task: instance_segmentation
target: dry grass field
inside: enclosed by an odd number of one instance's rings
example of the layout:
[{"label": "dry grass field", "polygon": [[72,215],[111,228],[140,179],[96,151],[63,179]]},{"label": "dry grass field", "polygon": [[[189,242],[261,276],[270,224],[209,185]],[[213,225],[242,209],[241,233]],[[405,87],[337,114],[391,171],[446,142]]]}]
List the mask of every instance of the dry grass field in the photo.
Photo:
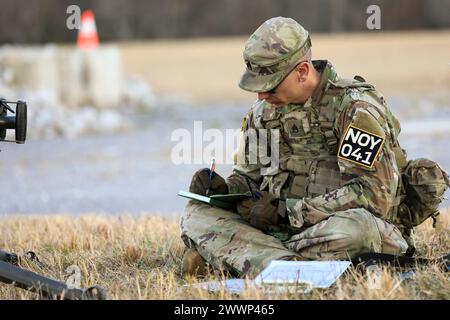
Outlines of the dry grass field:
[{"label": "dry grass field", "polygon": [[[435,265],[423,268],[413,278],[400,282],[395,271],[385,268],[374,274],[368,275],[352,269],[341,277],[330,289],[315,289],[309,294],[272,294],[249,287],[241,296],[234,296],[224,291],[213,293],[185,286],[205,279],[183,279],[180,275],[180,264],[184,247],[179,237],[178,217],[166,217],[150,215],[134,216],[103,216],[92,214],[77,216],[18,216],[4,217],[0,219],[0,247],[8,251],[22,254],[28,250],[34,250],[46,266],[39,266],[33,262],[25,262],[25,267],[53,278],[67,280],[66,269],[73,264],[81,269],[81,286],[86,287],[97,284],[107,289],[109,299],[300,299],[450,299],[450,281],[449,274],[443,272]],[[430,220],[417,228],[416,237],[419,255],[434,259],[450,252],[450,209],[441,216],[436,230],[432,228]],[[0,299],[35,299],[35,294],[0,283]],[[212,274],[207,279],[220,279],[217,275]],[[378,283],[379,287],[373,287],[374,280]]]},{"label": "dry grass field", "polygon": [[[398,95],[437,97],[450,100],[450,31],[375,32],[338,34],[312,34],[313,59],[328,59],[333,63],[338,73],[345,77],[352,77],[356,74],[363,76],[367,81],[373,84],[387,96]],[[242,57],[242,52],[246,37],[182,40],[166,40],[131,42],[120,43],[124,71],[129,74],[136,74],[148,81],[157,92],[165,94],[180,94],[190,97],[194,103],[224,102],[251,102],[255,99],[254,95],[238,88],[237,82],[245,66]]]},{"label": "dry grass field", "polygon": [[[212,293],[188,286],[197,282],[221,279],[220,275],[212,274],[205,278],[183,278],[179,272],[184,246],[179,236],[178,216],[144,215],[103,215],[92,213],[81,215],[13,215],[0,217],[0,249],[21,254],[29,250],[35,251],[44,265],[23,261],[23,267],[55,279],[65,280],[71,275],[66,272],[71,265],[79,267],[81,274],[81,286],[85,288],[97,284],[105,288],[110,299],[395,299],[450,299],[450,276],[435,265],[420,268],[412,279],[400,281],[395,270],[384,268],[368,275],[351,268],[330,289],[316,289],[307,294],[268,293],[250,286],[242,295],[236,296],[224,291]],[[312,35],[314,58],[328,58],[332,62],[342,76],[362,75],[387,95],[442,97],[450,102],[450,31],[406,32],[397,33],[379,32],[359,34]],[[192,98],[192,102],[203,104],[214,102],[251,102],[256,97],[239,89],[236,84],[243,70],[242,51],[246,37],[228,38],[133,42],[120,43],[125,73],[139,75],[149,82],[157,92],[165,94],[184,94]],[[430,220],[416,229],[418,256],[436,258],[450,253],[450,208],[441,214],[437,228],[433,228]],[[35,294],[0,283],[0,299],[34,299]],[[373,282],[380,284],[374,288]]]}]

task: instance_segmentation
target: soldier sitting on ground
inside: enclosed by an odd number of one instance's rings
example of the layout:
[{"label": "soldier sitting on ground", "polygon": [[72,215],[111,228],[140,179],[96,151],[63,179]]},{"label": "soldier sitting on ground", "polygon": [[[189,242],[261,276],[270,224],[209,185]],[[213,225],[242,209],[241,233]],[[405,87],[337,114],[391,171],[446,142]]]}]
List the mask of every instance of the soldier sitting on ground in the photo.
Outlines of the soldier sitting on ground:
[{"label": "soldier sitting on ground", "polygon": [[[350,80],[339,77],[330,62],[323,60],[311,60],[311,42],[308,32],[299,24],[290,18],[277,17],[268,20],[257,29],[245,43],[244,58],[247,67],[238,85],[243,89],[257,94],[258,100],[244,118],[241,130],[241,139],[232,173],[226,180],[214,173],[210,181],[209,169],[202,169],[194,174],[190,187],[191,192],[205,195],[208,189],[212,194],[249,192],[250,186],[260,196],[239,202],[236,212],[213,207],[191,199],[181,220],[182,238],[187,247],[182,262],[183,274],[204,274],[206,264],[242,276],[262,269],[272,260],[339,260],[352,258],[362,253],[372,252],[402,255],[412,250],[411,227],[403,227],[399,220],[402,200],[402,175],[408,163],[405,151],[401,148],[397,139],[400,129],[399,123],[389,109],[382,95],[359,75]],[[253,147],[245,136],[246,131],[259,129],[278,130],[278,164],[250,163]]]}]

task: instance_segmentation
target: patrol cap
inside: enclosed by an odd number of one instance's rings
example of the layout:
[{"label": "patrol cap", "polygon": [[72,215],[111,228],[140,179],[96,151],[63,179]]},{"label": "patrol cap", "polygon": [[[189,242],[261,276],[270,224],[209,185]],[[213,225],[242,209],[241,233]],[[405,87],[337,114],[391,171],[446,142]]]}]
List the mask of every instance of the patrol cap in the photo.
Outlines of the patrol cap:
[{"label": "patrol cap", "polygon": [[247,91],[256,92],[266,92],[271,90],[277,86],[293,69],[298,61],[306,54],[311,45],[309,34],[301,25],[291,18],[280,17],[276,17],[268,20],[261,25],[250,37],[246,42],[243,54],[246,68],[239,82],[239,87]]}]

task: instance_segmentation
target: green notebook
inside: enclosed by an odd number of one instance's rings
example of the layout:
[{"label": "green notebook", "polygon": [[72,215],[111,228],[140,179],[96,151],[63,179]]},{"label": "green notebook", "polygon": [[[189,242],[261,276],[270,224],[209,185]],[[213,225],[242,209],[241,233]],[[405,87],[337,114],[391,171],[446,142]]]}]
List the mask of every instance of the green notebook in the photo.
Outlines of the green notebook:
[{"label": "green notebook", "polygon": [[185,191],[180,190],[177,195],[187,198],[195,200],[225,209],[235,209],[236,203],[242,200],[253,197],[250,192],[245,193],[229,194],[219,194],[213,195],[209,197]]}]

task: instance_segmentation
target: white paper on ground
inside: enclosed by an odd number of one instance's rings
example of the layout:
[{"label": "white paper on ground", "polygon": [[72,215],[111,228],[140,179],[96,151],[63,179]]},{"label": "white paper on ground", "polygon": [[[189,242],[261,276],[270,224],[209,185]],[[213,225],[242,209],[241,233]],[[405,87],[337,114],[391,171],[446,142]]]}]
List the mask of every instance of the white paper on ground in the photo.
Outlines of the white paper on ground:
[{"label": "white paper on ground", "polygon": [[237,295],[244,290],[247,285],[253,285],[263,287],[277,285],[303,285],[305,293],[314,288],[327,288],[333,284],[352,263],[349,261],[289,261],[277,260],[272,262],[253,280],[235,279],[231,279],[220,281],[216,281],[204,282],[192,285],[192,287],[201,288],[212,292],[216,292],[223,289]]},{"label": "white paper on ground", "polygon": [[255,279],[255,283],[259,285],[270,284],[282,284],[286,283],[293,284],[305,282],[306,283],[311,283],[313,288],[327,288],[333,284],[352,263],[349,261],[289,261],[277,260],[271,262]]},{"label": "white paper on ground", "polygon": [[[245,290],[246,285],[246,281],[243,279],[228,279],[221,281],[215,281],[203,282],[192,285],[192,287],[196,288],[200,288],[212,292],[216,292],[222,290],[228,291],[233,294],[238,294]],[[247,280],[247,285],[254,285],[254,280]]]}]

